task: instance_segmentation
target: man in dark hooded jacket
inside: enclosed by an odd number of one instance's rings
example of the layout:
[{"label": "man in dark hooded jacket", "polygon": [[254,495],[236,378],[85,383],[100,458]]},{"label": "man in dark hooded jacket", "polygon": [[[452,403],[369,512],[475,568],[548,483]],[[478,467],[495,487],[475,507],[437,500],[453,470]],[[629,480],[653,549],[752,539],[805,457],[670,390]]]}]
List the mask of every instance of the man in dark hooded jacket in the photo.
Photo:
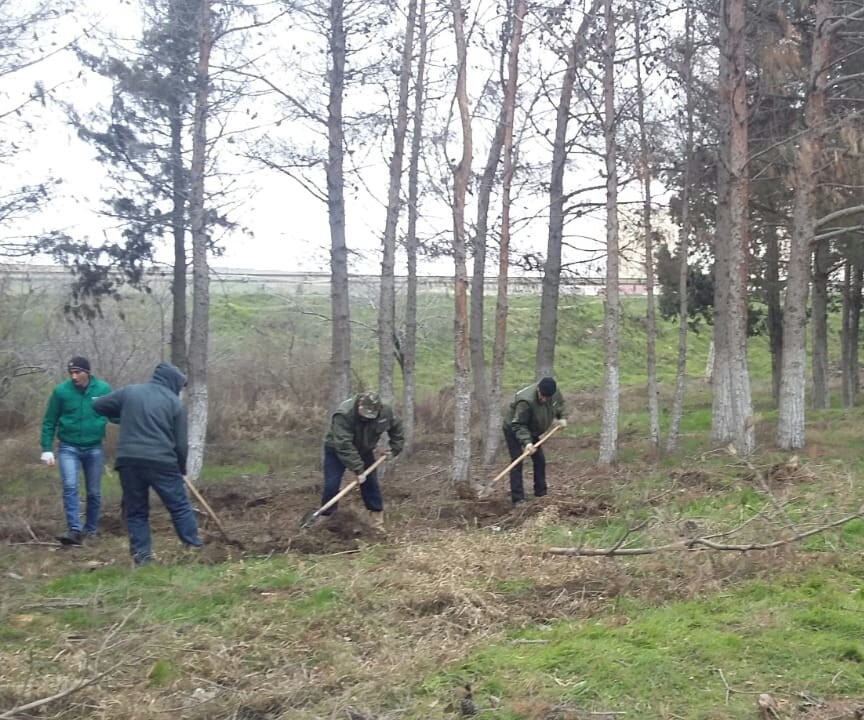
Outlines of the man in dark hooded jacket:
[{"label": "man in dark hooded jacket", "polygon": [[123,494],[124,513],[130,544],[130,552],[136,565],[144,565],[152,560],[151,537],[149,525],[149,488],[154,489],[170,513],[176,534],[186,546],[199,547],[202,543],[198,536],[196,519],[184,487],[188,447],[185,409],[178,395],[186,384],[186,376],[174,365],[163,362],[156,366],[152,379],[148,382],[126,386],[94,401],[93,408],[100,415],[119,419],[120,426],[115,465],[119,473]]}]

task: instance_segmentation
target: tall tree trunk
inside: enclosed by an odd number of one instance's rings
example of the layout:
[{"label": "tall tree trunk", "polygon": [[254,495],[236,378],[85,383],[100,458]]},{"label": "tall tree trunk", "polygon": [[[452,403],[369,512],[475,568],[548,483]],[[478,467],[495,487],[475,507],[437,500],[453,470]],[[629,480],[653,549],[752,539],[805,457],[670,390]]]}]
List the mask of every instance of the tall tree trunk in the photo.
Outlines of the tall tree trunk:
[{"label": "tall tree trunk", "polygon": [[862,300],[862,277],[864,277],[864,270],[854,259],[847,259],[844,265],[844,282],[841,336],[842,401],[844,407],[851,407],[855,405],[859,388],[858,361],[858,350],[860,319]]},{"label": "tall tree trunk", "polygon": [[454,170],[453,209],[454,234],[453,239],[454,267],[454,383],[455,405],[453,455],[451,478],[455,485],[468,484],[471,454],[471,393],[468,336],[466,247],[465,232],[465,204],[473,153],[471,119],[467,91],[467,49],[464,26],[464,10],[460,0],[452,0],[452,10],[457,59],[456,99],[459,109],[462,134],[462,156]]},{"label": "tall tree trunk", "polygon": [[[477,194],[477,211],[475,231],[473,242],[473,271],[471,283],[470,312],[470,349],[475,405],[480,418],[486,418],[493,407],[489,397],[489,381],[485,353],[485,271],[488,237],[488,218],[491,195],[501,154],[504,132],[504,117],[505,109],[502,107],[494,135],[491,142],[484,171],[481,177]],[[494,441],[487,431],[482,438],[482,457],[487,458],[496,451],[490,448],[490,444],[495,445],[500,432],[496,429]]]},{"label": "tall tree trunk", "polygon": [[694,47],[693,10],[690,0],[686,2],[685,21],[685,44],[682,62],[682,79],[685,96],[685,130],[684,165],[681,200],[681,226],[679,236],[679,268],[678,289],[679,293],[678,340],[675,387],[666,446],[668,453],[676,449],[680,432],[680,422],[682,418],[686,381],[688,311],[689,240],[691,231],[690,201],[693,178],[694,136],[693,59]]},{"label": "tall tree trunk", "polygon": [[389,170],[388,200],[383,240],[382,264],[378,326],[379,334],[379,389],[384,402],[393,403],[393,373],[395,342],[395,260],[396,236],[399,214],[405,138],[408,124],[408,101],[412,62],[417,0],[409,0],[401,63],[396,124],[394,130],[394,147]]},{"label": "tall tree trunk", "polygon": [[509,266],[511,190],[514,169],[513,130],[518,82],[519,54],[527,0],[516,0],[509,51],[508,70],[503,107],[504,113],[502,199],[502,218],[499,263],[498,290],[496,304],[496,319],[489,393],[489,408],[486,415],[486,436],[484,464],[492,463],[497,448],[497,440],[501,435],[501,407],[506,341],[508,302],[507,298]]},{"label": "tall tree trunk", "polygon": [[852,389],[850,380],[851,356],[850,336],[851,322],[852,261],[847,258],[843,264],[844,275],[842,286],[841,331],[840,337],[841,345],[841,400],[844,408],[852,407]]},{"label": "tall tree trunk", "polygon": [[860,331],[860,323],[862,307],[862,287],[864,287],[864,267],[857,260],[854,266],[851,299],[851,314],[849,326],[850,358],[850,376],[851,404],[855,406],[860,390],[859,353]]},{"label": "tall tree trunk", "polygon": [[619,297],[618,279],[619,257],[618,216],[618,194],[615,86],[616,28],[613,0],[604,0],[605,35],[604,40],[604,107],[603,126],[606,154],[606,179],[607,255],[604,324],[604,393],[599,455],[599,464],[608,466],[617,459],[617,449],[620,381],[619,372]]},{"label": "tall tree trunk", "polygon": [[817,183],[817,166],[821,155],[827,81],[827,70],[830,60],[830,33],[829,26],[833,4],[831,0],[817,0],[815,8],[815,22],[809,74],[808,91],[804,108],[804,132],[800,139],[795,165],[794,192],[786,294],[784,308],[783,351],[776,443],[780,449],[791,450],[803,447],[805,440],[805,365],[806,359],[805,338],[806,310],[810,276],[810,244],[814,236],[815,225],[813,207]]},{"label": "tall tree trunk", "polygon": [[812,406],[817,409],[826,409],[830,407],[828,348],[828,283],[830,272],[830,245],[828,240],[817,243],[813,259],[813,292],[811,313],[812,321],[812,371],[813,385]]},{"label": "tall tree trunk", "polygon": [[554,361],[557,336],[557,320],[562,264],[562,249],[566,201],[563,184],[568,152],[567,141],[567,130],[571,112],[571,103],[577,70],[583,62],[585,44],[588,33],[594,24],[602,0],[592,0],[591,6],[583,18],[567,54],[565,73],[562,79],[561,92],[556,111],[556,123],[553,142],[549,192],[549,223],[546,255],[541,294],[541,304],[535,365],[535,374],[537,378],[554,375]]},{"label": "tall tree trunk", "polygon": [[[721,128],[723,144],[720,166],[728,165],[722,197],[718,203],[716,288],[717,300],[715,326],[715,395],[712,422],[712,434],[716,441],[730,442],[738,454],[746,456],[753,451],[755,436],[746,349],[747,329],[748,225],[749,202],[748,153],[748,112],[746,90],[745,0],[721,0],[720,104],[725,110],[723,119],[728,125]],[[721,211],[727,216],[721,221]]]},{"label": "tall tree trunk", "polygon": [[634,36],[636,91],[640,152],[640,169],[642,189],[642,228],[645,253],[646,295],[646,354],[647,394],[649,417],[649,435],[652,449],[655,454],[659,451],[660,441],[660,432],[656,362],[656,323],[654,289],[655,282],[654,273],[651,184],[652,180],[650,151],[645,118],[645,93],[642,76],[642,17],[640,0],[632,0]]},{"label": "tall tree trunk", "polygon": [[772,396],[775,406],[779,403],[779,395],[782,360],[782,330],[783,316],[780,299],[781,295],[780,268],[780,253],[777,229],[775,225],[766,223],[764,233],[766,246],[765,257],[765,284],[770,355],[771,355],[772,387]]},{"label": "tall tree trunk", "polygon": [[330,33],[329,38],[330,67],[328,75],[329,96],[327,126],[328,132],[328,156],[326,168],[328,215],[331,244],[330,256],[331,270],[331,385],[330,404],[333,409],[351,393],[351,336],[348,267],[348,252],[345,235],[343,104],[346,54],[346,33],[344,23],[344,0],[331,0],[329,8]]},{"label": "tall tree trunk", "polygon": [[408,216],[406,242],[407,268],[408,274],[406,296],[406,329],[403,350],[403,385],[404,397],[403,420],[405,439],[404,453],[410,457],[414,446],[416,407],[416,347],[417,325],[417,259],[418,249],[417,230],[419,191],[419,171],[422,142],[425,84],[425,70],[427,47],[426,1],[419,0],[418,21],[419,47],[414,93],[414,105],[411,150],[408,176]]},{"label": "tall tree trunk", "polygon": [[186,338],[187,316],[187,266],[185,238],[186,234],[186,214],[188,189],[184,164],[182,143],[183,121],[179,102],[173,101],[170,105],[170,120],[171,148],[170,155],[172,200],[171,221],[174,259],[172,273],[172,313],[171,344],[171,362],[183,371],[187,370],[187,349]]},{"label": "tall tree trunk", "polygon": [[193,276],[192,320],[190,340],[188,389],[189,405],[188,431],[189,445],[187,475],[191,482],[198,481],[203,463],[208,415],[208,390],[207,371],[209,336],[209,295],[208,236],[204,208],[207,141],[207,121],[209,113],[209,66],[212,43],[210,20],[210,0],[200,0],[197,32],[199,52],[196,77],[195,103],[193,126],[190,190],[190,206]]}]

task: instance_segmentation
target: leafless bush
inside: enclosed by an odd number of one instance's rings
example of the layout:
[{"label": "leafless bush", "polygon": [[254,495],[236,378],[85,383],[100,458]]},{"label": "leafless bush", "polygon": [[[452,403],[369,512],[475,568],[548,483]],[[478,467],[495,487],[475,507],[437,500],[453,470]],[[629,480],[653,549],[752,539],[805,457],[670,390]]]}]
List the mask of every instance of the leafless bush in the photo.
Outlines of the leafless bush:
[{"label": "leafless bush", "polygon": [[[435,395],[426,396],[418,401],[415,408],[415,421],[418,430],[423,429],[433,433],[452,432],[455,409],[454,391],[452,385],[442,389]],[[418,432],[418,437],[422,434]]]},{"label": "leafless bush", "polygon": [[286,338],[279,337],[283,347],[278,347],[275,337],[263,334],[257,342],[219,348],[220,342],[216,340],[208,369],[209,383],[209,405],[208,440],[216,442],[244,440],[263,437],[300,436],[319,431],[324,417],[329,369],[321,348],[306,347],[297,351]]}]

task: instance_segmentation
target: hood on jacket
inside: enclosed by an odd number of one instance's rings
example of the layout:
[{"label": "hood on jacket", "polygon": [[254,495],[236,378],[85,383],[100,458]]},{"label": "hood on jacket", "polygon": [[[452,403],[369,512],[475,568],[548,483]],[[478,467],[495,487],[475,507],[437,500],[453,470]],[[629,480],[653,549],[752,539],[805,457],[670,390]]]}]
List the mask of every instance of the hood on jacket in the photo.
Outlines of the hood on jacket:
[{"label": "hood on jacket", "polygon": [[161,362],[156,367],[154,371],[152,381],[167,387],[173,392],[178,395],[182,389],[186,386],[187,380],[186,376],[173,364],[166,362]]}]

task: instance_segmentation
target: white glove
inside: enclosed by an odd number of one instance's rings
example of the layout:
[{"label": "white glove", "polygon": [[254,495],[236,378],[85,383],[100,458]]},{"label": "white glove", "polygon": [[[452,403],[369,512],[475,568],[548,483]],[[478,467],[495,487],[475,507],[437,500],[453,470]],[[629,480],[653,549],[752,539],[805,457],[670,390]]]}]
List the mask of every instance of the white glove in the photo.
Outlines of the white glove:
[{"label": "white glove", "polygon": [[362,485],[364,481],[368,478],[365,472],[362,472],[358,474],[357,475],[358,484]]},{"label": "white glove", "polygon": [[51,466],[55,465],[55,460],[53,452],[49,451],[41,453],[40,461],[45,464]]},{"label": "white glove", "polygon": [[563,428],[567,427],[567,419],[565,418],[559,418],[557,421],[557,425],[561,428]]},{"label": "white glove", "polygon": [[533,455],[535,451],[535,447],[532,443],[528,443],[524,448],[524,451],[528,453],[529,455]]}]

